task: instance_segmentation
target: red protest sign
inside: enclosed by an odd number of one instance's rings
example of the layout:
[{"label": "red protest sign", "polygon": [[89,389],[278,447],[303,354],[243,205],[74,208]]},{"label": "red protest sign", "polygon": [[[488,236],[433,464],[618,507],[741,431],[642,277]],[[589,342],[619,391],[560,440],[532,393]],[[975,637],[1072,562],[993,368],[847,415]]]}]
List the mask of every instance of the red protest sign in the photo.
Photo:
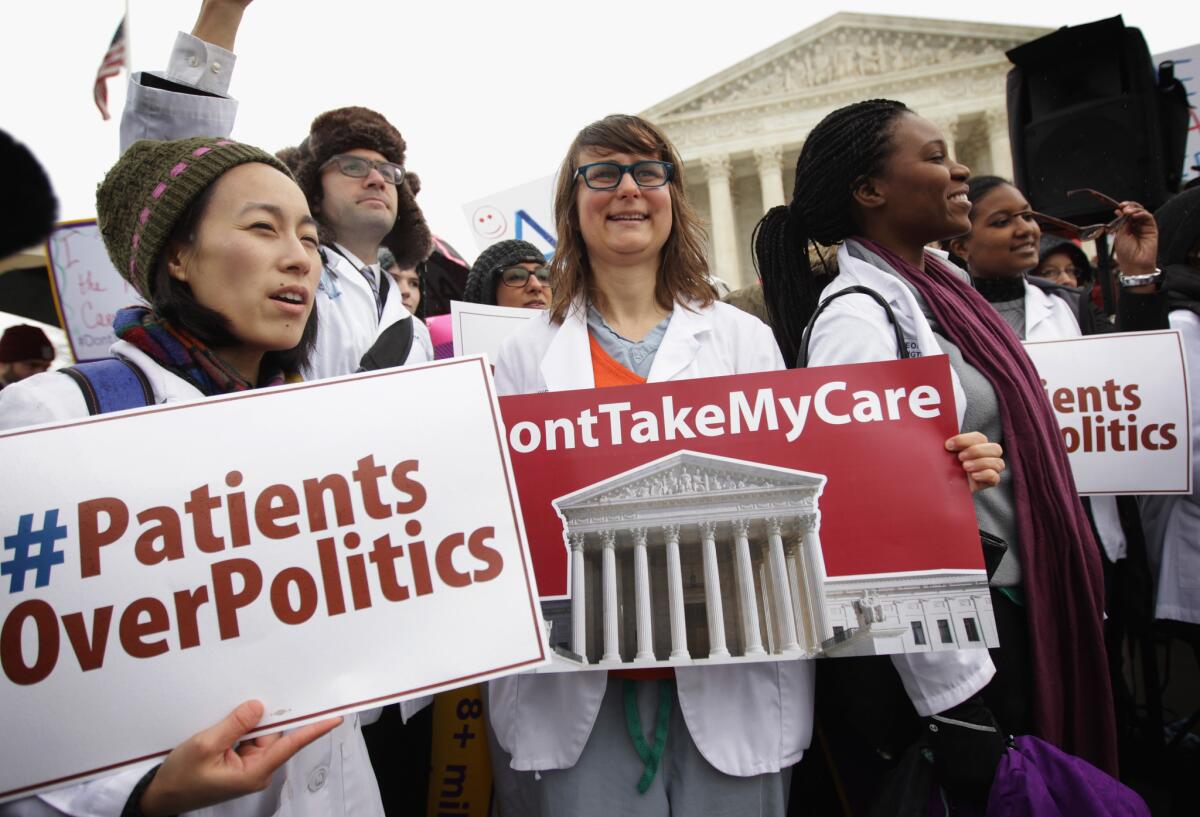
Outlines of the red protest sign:
[{"label": "red protest sign", "polygon": [[966,481],[958,461],[944,450],[944,441],[958,432],[949,367],[943,357],[679,381],[626,387],[501,397],[513,468],[541,598],[561,598],[568,593],[568,552],[554,500],[681,450],[823,475],[827,479],[820,497],[820,537],[828,577],[920,571],[983,570],[976,521]]}]

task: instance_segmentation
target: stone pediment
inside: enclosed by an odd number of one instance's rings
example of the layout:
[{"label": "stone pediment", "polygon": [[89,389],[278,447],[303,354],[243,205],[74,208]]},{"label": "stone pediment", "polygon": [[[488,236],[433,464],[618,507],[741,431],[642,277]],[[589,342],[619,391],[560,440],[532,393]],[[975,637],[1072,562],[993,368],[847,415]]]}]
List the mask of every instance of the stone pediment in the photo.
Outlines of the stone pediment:
[{"label": "stone pediment", "polygon": [[724,492],[735,493],[804,488],[817,490],[825,480],[820,476],[744,461],[686,451],[680,451],[575,492],[556,501],[560,510],[589,506],[622,504],[665,497],[683,498],[688,497],[714,496]]},{"label": "stone pediment", "polygon": [[1046,33],[1045,29],[969,22],[839,13],[797,34],[645,111],[643,115],[654,121],[702,116],[776,100],[844,88],[851,97],[855,86],[877,86],[881,79],[904,79],[932,69],[944,74],[969,66],[994,63],[1008,65],[1003,52]]}]

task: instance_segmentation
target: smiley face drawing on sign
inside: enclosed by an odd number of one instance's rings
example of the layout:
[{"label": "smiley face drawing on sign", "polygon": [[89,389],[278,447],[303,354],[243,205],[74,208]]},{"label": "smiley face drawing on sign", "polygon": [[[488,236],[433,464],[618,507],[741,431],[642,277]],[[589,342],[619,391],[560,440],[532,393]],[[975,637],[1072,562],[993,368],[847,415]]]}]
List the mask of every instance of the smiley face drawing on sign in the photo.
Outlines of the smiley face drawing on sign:
[{"label": "smiley face drawing on sign", "polygon": [[472,218],[472,225],[477,234],[486,239],[497,239],[503,236],[507,230],[507,221],[498,208],[485,204],[477,209]]}]

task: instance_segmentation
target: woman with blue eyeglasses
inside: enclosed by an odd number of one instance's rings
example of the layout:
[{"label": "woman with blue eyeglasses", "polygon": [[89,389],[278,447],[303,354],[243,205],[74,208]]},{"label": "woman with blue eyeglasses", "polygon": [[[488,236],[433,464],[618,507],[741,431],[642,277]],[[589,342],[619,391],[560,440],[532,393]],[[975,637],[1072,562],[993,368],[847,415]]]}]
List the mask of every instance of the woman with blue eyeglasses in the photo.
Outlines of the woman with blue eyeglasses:
[{"label": "woman with blue eyeglasses", "polygon": [[[784,815],[791,769],[808,747],[812,731],[812,661],[785,661],[753,664],[521,675],[491,682],[488,699],[497,798],[503,815]],[[684,193],[682,166],[674,149],[659,129],[636,116],[611,116],[585,127],[575,138],[560,168],[554,197],[558,244],[550,265],[553,295],[549,311],[530,321],[502,346],[494,372],[500,395],[601,387],[776,370],[785,367],[770,328],[757,319],[717,300],[709,279],[702,227]]]}]

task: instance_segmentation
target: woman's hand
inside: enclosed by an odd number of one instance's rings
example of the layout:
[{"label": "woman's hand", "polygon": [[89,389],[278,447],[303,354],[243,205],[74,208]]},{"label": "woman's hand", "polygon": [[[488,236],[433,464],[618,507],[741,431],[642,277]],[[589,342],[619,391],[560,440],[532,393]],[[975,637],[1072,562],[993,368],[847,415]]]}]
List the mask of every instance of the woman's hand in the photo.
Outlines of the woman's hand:
[{"label": "woman's hand", "polygon": [[[1124,201],[1115,212],[1117,216],[1126,218],[1113,235],[1113,251],[1123,275],[1130,276],[1154,273],[1158,246],[1158,231],[1154,217],[1137,202]],[[1155,291],[1154,283],[1131,288],[1130,292]]]},{"label": "woman's hand", "polygon": [[341,723],[341,718],[330,719],[296,729],[286,734],[278,733],[259,737],[239,744],[239,739],[257,725],[263,714],[263,705],[257,701],[246,701],[214,726],[190,737],[170,752],[141,797],[140,808],[146,817],[177,814],[212,805],[265,789],[269,784],[273,773],[297,752]]},{"label": "woman's hand", "polygon": [[970,432],[957,435],[946,441],[945,446],[948,451],[956,454],[968,478],[971,493],[999,485],[1000,475],[1006,467],[1002,457],[1003,451],[999,444],[990,442],[985,435],[979,432]]}]

